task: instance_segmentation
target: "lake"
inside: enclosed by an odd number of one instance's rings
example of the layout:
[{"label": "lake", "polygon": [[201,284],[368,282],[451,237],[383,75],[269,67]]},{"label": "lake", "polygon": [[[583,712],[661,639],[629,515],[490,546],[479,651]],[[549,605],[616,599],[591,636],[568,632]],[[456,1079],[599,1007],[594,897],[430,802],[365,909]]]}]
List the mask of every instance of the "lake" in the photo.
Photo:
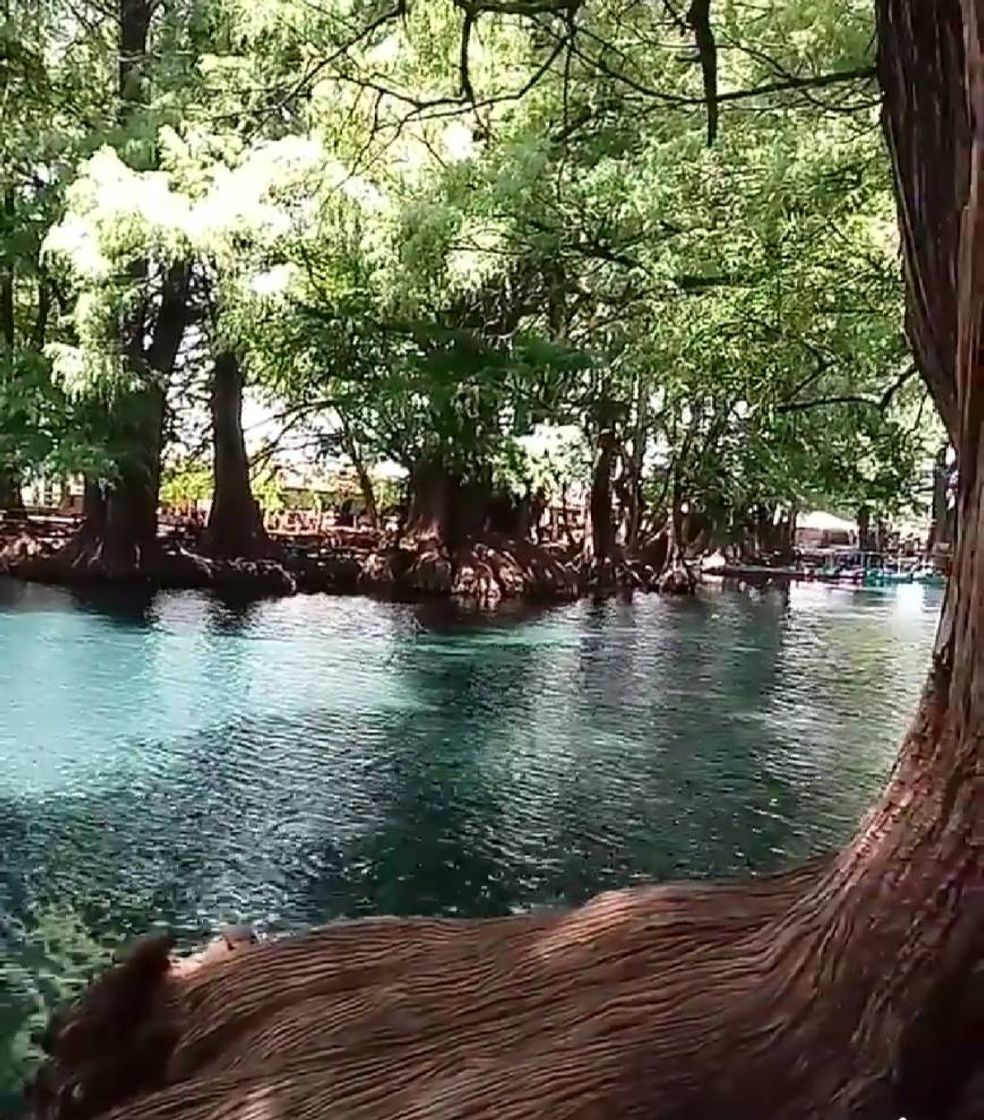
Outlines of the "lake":
[{"label": "lake", "polygon": [[282,930],[343,915],[386,913],[485,915],[578,901],[598,890],[645,879],[743,875],[777,869],[843,841],[886,778],[927,668],[942,592],[912,586],[880,591],[807,586],[757,595],[708,590],[694,601],[645,598],[480,619],[438,604],[400,605],[358,598],[302,597],[235,606],[193,592],[131,597],[72,593],[0,581],[0,1085],[9,1103],[26,1059],[28,1028],[117,942],[164,920],[191,943],[226,921]]}]

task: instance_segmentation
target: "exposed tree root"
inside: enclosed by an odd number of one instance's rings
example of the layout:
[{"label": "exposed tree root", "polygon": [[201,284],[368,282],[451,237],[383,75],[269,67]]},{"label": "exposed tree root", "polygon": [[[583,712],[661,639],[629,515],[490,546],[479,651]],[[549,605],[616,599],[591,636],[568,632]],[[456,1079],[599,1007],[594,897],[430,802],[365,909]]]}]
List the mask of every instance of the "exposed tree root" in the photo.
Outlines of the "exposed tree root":
[{"label": "exposed tree root", "polygon": [[668,523],[658,532],[643,542],[633,557],[631,563],[633,570],[647,588],[664,594],[691,595],[695,593],[698,583],[697,577],[687,560],[678,535],[672,524]]},{"label": "exposed tree root", "polygon": [[697,587],[697,579],[691,568],[684,563],[680,562],[669,567],[662,572],[658,578],[656,586],[658,591],[662,594],[683,595],[694,595]]},{"label": "exposed tree root", "polygon": [[754,1120],[974,1116],[966,1085],[973,1068],[924,1064],[918,1081],[899,1076],[910,1034],[904,1022],[881,1021],[874,1037],[866,1015],[880,961],[865,962],[851,985],[821,953],[830,948],[826,921],[831,865],[816,866],[746,886],[643,887],[600,896],[577,911],[477,921],[377,919],[339,923],[305,934],[254,944],[242,935],[219,939],[195,958],[173,959],[166,937],[142,942],[125,962],[96,980],[74,1008],[53,1020],[44,1045],[50,1056],[27,1091],[34,1117],[199,1120],[223,1117],[477,1120],[560,1117],[594,1120],[727,1117]]},{"label": "exposed tree root", "polygon": [[63,585],[87,583],[137,584],[165,589],[187,589],[210,588],[237,595],[288,595],[297,592],[297,580],[284,564],[272,559],[213,559],[178,548],[155,547],[147,553],[134,555],[132,563],[122,567],[107,563],[97,541],[85,548],[74,542],[52,555],[28,557],[10,566],[11,574],[35,582]]},{"label": "exposed tree root", "polygon": [[48,1033],[48,1059],[30,1093],[35,1117],[130,1120],[335,1120],[531,1120],[542,1117],[576,1120],[701,1120],[724,1117],[746,1120],[964,1120],[977,1105],[966,1097],[984,1055],[984,860],[979,831],[979,723],[968,733],[964,709],[951,703],[951,668],[939,658],[889,788],[849,846],[832,858],[784,875],[745,884],[642,887],[601,895],[579,910],[476,921],[376,919],[343,923],[261,944],[234,937],[185,962],[170,960],[167,940],[147,941],[127,963],[105,974]]},{"label": "exposed tree root", "polygon": [[[744,1006],[766,975],[771,929],[817,880],[818,867],[741,887],[649,887],[605,894],[577,911],[468,922],[420,919],[343,922],[303,935],[254,945],[220,940],[196,960],[174,962],[162,937],[139,944],[128,961],[97,980],[75,1008],[53,1023],[46,1045],[50,1055],[29,1094],[37,1117],[113,1116],[195,1118],[224,1116],[385,1118],[408,1117],[594,1117],[703,1115],[679,1107],[729,1100],[729,1072],[700,1056],[705,1045],[718,1054],[728,1017],[744,1023]],[[779,1017],[748,1025],[755,1035],[777,1029]]]},{"label": "exposed tree root", "polygon": [[35,562],[50,554],[51,550],[44,542],[39,540],[27,533],[19,533],[4,539],[0,538],[0,575],[14,572],[23,565],[31,562]]},{"label": "exposed tree root", "polygon": [[451,553],[432,537],[406,538],[395,544],[382,543],[378,532],[341,532],[324,541],[306,540],[285,546],[272,541],[249,557],[218,557],[199,552],[197,542],[182,544],[162,538],[151,548],[110,555],[102,539],[84,524],[65,542],[56,535],[42,536],[35,526],[0,541],[0,570],[33,581],[59,585],[82,583],[115,583],[170,588],[213,588],[239,595],[273,595],[306,592],[370,592],[411,597],[448,596],[489,607],[505,600],[568,601],[581,595],[610,596],[622,591],[694,592],[696,580],[685,564],[668,571],[652,566],[644,556],[626,556],[618,548],[607,561],[585,563],[579,551],[539,545],[530,540],[489,533],[468,540]]},{"label": "exposed tree root", "polygon": [[468,542],[456,554],[453,594],[485,603],[493,603],[505,598],[550,599],[572,599],[577,595],[576,572],[548,550],[529,541],[490,534]]},{"label": "exposed tree root", "polygon": [[363,585],[374,590],[408,594],[447,595],[485,605],[493,605],[504,599],[568,599],[577,596],[577,583],[574,569],[547,550],[529,541],[490,534],[467,541],[452,554],[432,538],[401,542],[399,546],[379,550],[367,557],[363,566]]}]

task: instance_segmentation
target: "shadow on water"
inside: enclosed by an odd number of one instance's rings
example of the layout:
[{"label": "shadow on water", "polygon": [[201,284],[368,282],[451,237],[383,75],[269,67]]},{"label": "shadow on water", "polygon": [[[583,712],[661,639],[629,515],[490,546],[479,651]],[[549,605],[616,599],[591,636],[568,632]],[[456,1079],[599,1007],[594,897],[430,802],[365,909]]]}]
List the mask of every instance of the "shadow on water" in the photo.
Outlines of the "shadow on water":
[{"label": "shadow on water", "polygon": [[206,597],[206,609],[207,623],[211,632],[217,635],[240,635],[248,633],[255,624],[261,613],[262,602],[253,599],[212,593]]},{"label": "shadow on water", "polygon": [[160,594],[153,589],[136,586],[123,588],[107,587],[94,584],[87,586],[80,586],[67,589],[66,593],[70,598],[75,609],[98,617],[116,626],[127,628],[151,628],[158,620],[156,605]]},{"label": "shadow on water", "polygon": [[416,621],[423,629],[437,633],[474,630],[507,629],[548,617],[552,614],[563,611],[565,607],[554,604],[537,604],[519,601],[507,600],[493,607],[484,608],[476,605],[444,598],[429,598],[410,604]]},{"label": "shadow on water", "polygon": [[0,612],[61,612],[72,610],[101,617],[114,624],[126,627],[151,627],[156,621],[155,604],[159,594],[155,590],[138,586],[122,587],[111,587],[95,583],[63,588],[28,582],[0,576]]}]

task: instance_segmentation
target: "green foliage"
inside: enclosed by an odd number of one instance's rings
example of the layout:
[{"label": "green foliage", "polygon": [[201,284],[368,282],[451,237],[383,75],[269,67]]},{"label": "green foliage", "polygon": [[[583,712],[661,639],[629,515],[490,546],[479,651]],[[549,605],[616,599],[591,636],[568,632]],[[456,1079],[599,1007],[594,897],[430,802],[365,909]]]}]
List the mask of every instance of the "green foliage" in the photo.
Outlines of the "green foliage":
[{"label": "green foliage", "polygon": [[211,470],[197,463],[186,460],[167,465],[162,472],[160,496],[162,504],[174,506],[184,506],[210,499],[213,487]]},{"label": "green foliage", "polygon": [[0,1086],[15,1085],[22,1080],[26,1069],[40,1061],[44,1057],[35,1039],[46,1027],[52,1013],[80,993],[95,970],[106,967],[111,961],[112,947],[96,940],[79,915],[69,909],[49,907],[39,912],[28,937],[17,953],[5,952],[0,968],[0,1025],[11,1041],[9,1050],[0,1061]]},{"label": "green foliage", "polygon": [[[872,506],[887,513],[911,505],[923,458],[940,434],[906,365],[894,210],[870,79],[871,11],[861,0],[714,5],[718,104],[711,110],[689,32],[662,7],[589,0],[575,9],[526,15],[477,7],[463,59],[464,6],[446,0],[397,6],[363,0],[314,5],[293,0],[182,0],[161,10],[136,100],[122,122],[114,111],[113,23],[91,6],[49,1],[4,28],[6,96],[16,103],[16,125],[0,141],[17,173],[15,219],[4,232],[4,251],[16,274],[19,355],[0,386],[0,457],[21,464],[90,462],[105,475],[122,452],[98,410],[116,409],[142,371],[123,358],[121,325],[158,300],[168,266],[179,259],[191,269],[194,332],[167,387],[173,402],[202,392],[216,346],[235,347],[255,389],[275,410],[346,435],[367,462],[437,460],[459,476],[549,492],[587,476],[600,432],[614,430],[619,474],[637,472],[656,506],[676,490],[726,523],[753,506]],[[39,274],[47,265],[59,287],[43,348],[32,344]],[[580,434],[547,453],[537,441],[548,430]],[[280,501],[272,482],[259,484],[271,509]],[[709,116],[717,116],[715,145],[707,145]]]}]

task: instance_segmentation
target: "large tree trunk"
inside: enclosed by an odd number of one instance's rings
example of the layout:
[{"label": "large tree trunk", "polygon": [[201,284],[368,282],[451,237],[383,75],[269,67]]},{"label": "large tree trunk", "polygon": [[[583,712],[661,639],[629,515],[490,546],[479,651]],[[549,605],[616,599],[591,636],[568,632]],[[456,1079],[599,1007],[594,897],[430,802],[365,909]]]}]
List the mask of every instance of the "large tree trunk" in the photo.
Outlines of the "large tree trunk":
[{"label": "large tree trunk", "polygon": [[[150,301],[146,296],[124,326],[122,347],[128,366],[142,385],[115,405],[108,420],[123,451],[116,466],[116,477],[106,488],[103,502],[97,503],[98,521],[85,526],[56,561],[91,575],[125,578],[138,574],[157,556],[157,518],[165,403],[164,383],[174,366],[187,321],[188,268],[182,263],[172,264],[161,277],[161,289],[154,314],[148,312]],[[119,119],[125,126],[144,99],[143,72],[147,54],[147,38],[154,5],[150,0],[119,0],[118,69]],[[147,262],[137,262],[130,271],[138,284],[150,284]]]},{"label": "large tree trunk", "polygon": [[[929,385],[949,368],[953,381],[942,398],[961,461],[957,551],[928,684],[887,790],[843,852],[815,866],[757,884],[636,889],[602,896],[573,914],[536,914],[485,922],[421,921],[348,923],[259,945],[219,946],[198,963],[170,964],[163,944],[147,944],[127,965],[99,981],[74,1017],[56,1026],[49,1043],[55,1053],[35,1092],[35,1116],[99,1115],[128,1097],[126,1120],[187,1120],[239,1115],[386,1120],[414,1116],[445,1120],[517,1120],[527,1117],[782,1120],[881,1120],[959,1116],[958,1103],[984,1052],[984,370],[984,95],[983,0],[879,0],[881,65],[896,153],[917,125],[931,149],[896,167],[902,204],[915,197],[926,210],[904,224],[910,285],[922,288],[939,254],[947,255],[960,305],[949,335],[931,315],[912,333],[921,363],[931,330],[934,346],[926,365]],[[954,137],[929,110],[967,97],[975,125]]]},{"label": "large tree trunk", "polygon": [[443,546],[450,546],[451,524],[451,507],[454,493],[458,487],[457,481],[441,463],[430,459],[422,459],[411,468],[409,480],[409,506],[405,529],[406,536],[419,541],[429,540]]},{"label": "large tree trunk", "polygon": [[242,425],[243,374],[238,358],[232,351],[222,351],[215,359],[212,381],[211,405],[214,451],[214,491],[208,524],[207,547],[211,555],[222,559],[264,557],[270,553],[270,542],[263,526],[260,512],[251,490],[249,467]]},{"label": "large tree trunk", "polygon": [[182,265],[173,265],[164,276],[161,296],[147,347],[136,323],[131,326],[130,362],[142,375],[143,387],[128,394],[116,404],[109,418],[115,441],[122,449],[116,468],[116,478],[102,486],[98,501],[94,486],[87,489],[86,520],[76,537],[52,561],[53,565],[81,575],[120,579],[138,575],[158,560],[157,523],[165,406],[163,382],[174,366],[187,321],[187,297],[188,269]]},{"label": "large tree trunk", "polygon": [[163,392],[153,384],[138,393],[131,394],[124,403],[123,429],[128,448],[118,467],[118,476],[106,494],[102,534],[97,531],[91,546],[98,555],[97,567],[110,578],[122,578],[138,572],[157,551],[157,518],[164,408]]}]

